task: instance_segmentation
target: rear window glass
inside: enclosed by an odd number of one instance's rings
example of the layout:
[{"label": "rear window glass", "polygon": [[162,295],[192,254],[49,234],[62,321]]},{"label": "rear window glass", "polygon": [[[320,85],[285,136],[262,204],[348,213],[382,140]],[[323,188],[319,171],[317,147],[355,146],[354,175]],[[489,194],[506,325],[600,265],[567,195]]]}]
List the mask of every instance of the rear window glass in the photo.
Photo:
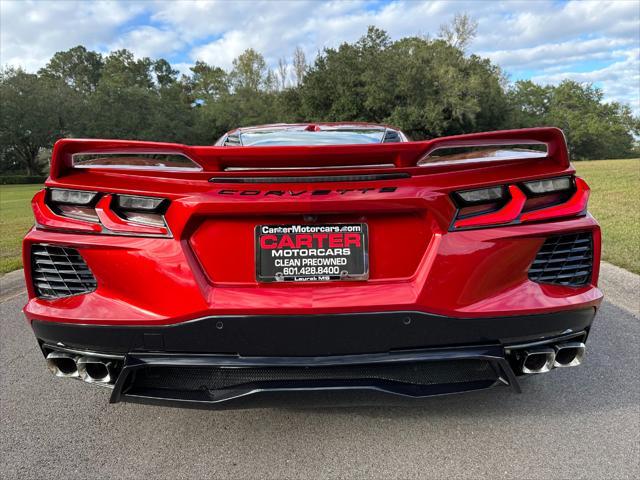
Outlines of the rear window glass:
[{"label": "rear window glass", "polygon": [[242,146],[287,146],[326,145],[369,144],[382,142],[385,133],[385,129],[360,129],[320,130],[316,131],[279,129],[280,130],[260,130],[243,132],[240,134]]}]

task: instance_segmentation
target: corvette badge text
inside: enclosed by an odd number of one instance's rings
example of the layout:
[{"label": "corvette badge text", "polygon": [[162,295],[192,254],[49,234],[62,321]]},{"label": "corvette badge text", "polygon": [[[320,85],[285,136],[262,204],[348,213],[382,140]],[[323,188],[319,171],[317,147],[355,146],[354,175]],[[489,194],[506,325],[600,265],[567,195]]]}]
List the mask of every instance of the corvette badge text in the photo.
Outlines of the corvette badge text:
[{"label": "corvette badge text", "polygon": [[373,193],[391,193],[396,191],[398,187],[392,187],[388,187],[374,188],[373,187],[348,189],[321,189],[309,190],[305,189],[297,190],[263,190],[249,189],[245,190],[231,189],[223,189],[216,191],[220,195],[257,196],[298,197],[308,195],[317,196],[335,193],[342,195],[353,192],[362,194]]}]

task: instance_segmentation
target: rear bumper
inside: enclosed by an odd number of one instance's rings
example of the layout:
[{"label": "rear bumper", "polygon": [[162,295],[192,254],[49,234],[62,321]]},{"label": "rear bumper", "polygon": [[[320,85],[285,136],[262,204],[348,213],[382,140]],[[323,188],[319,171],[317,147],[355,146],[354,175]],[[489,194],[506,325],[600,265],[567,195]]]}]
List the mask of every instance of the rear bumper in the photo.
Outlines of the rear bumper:
[{"label": "rear bumper", "polygon": [[394,312],[357,314],[278,316],[223,316],[203,318],[171,326],[141,327],[99,326],[33,321],[32,326],[45,354],[53,350],[64,350],[77,358],[83,356],[108,358],[113,365],[116,379],[110,402],[124,401],[200,407],[227,405],[227,401],[251,398],[251,403],[281,393],[326,391],[337,392],[360,390],[372,395],[390,395],[408,398],[418,398],[483,389],[501,385],[520,391],[516,376],[518,354],[526,349],[559,344],[569,340],[585,340],[596,312],[594,307],[569,312],[513,317],[459,319],[414,312]]},{"label": "rear bumper", "polygon": [[417,312],[394,312],[310,315],[213,316],[166,326],[107,326],[85,325],[33,320],[32,327],[39,342],[71,348],[113,354],[125,354],[135,352],[156,352],[190,354],[228,354],[246,356],[316,356],[369,354],[399,350],[495,344],[504,345],[539,341],[567,334],[588,330],[597,310],[591,307],[582,309],[543,314],[486,318],[453,318]]},{"label": "rear bumper", "polygon": [[[251,280],[227,282],[218,275],[211,279],[193,249],[188,236],[182,240],[75,234],[38,230],[29,232],[24,244],[24,261],[30,298],[24,310],[28,319],[66,323],[133,326],[170,325],[214,315],[235,316],[261,316],[325,314],[339,314],[357,312],[423,312],[454,318],[488,318],[532,315],[599,306],[603,295],[597,287],[601,232],[594,220],[588,216],[562,221],[443,233],[434,228],[432,237],[424,236],[420,252],[413,252],[417,264],[399,276],[380,278],[372,264],[371,278],[366,281],[275,283],[264,284],[255,282],[254,229],[259,220],[240,222],[247,232],[208,238],[209,251],[218,251],[210,246],[242,239],[242,248],[229,245],[219,250],[242,260],[228,264],[224,272],[244,272]],[[52,301],[35,296],[30,271],[30,252],[33,244],[47,244],[77,249],[96,278],[97,288],[93,292]],[[575,232],[591,232],[593,236],[593,273],[590,283],[579,287],[539,283],[530,280],[528,271],[540,248],[549,236]],[[382,244],[374,251],[373,238],[378,232],[395,232],[393,225],[369,223],[372,240],[370,259],[389,269],[405,265],[404,246],[388,249]],[[288,223],[300,222],[289,218]]]}]

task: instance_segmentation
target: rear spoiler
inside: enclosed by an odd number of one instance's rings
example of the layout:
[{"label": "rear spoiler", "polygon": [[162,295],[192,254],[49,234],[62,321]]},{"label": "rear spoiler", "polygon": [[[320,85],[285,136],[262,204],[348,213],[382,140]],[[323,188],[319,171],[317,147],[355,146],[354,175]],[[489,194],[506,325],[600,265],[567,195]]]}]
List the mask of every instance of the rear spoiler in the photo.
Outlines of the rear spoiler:
[{"label": "rear spoiler", "polygon": [[[570,165],[564,133],[558,128],[545,127],[469,134],[416,142],[351,145],[311,146],[232,147],[216,146],[189,146],[180,144],[122,140],[62,139],[55,143],[52,156],[50,177],[55,180],[74,169],[74,155],[123,154],[181,155],[194,162],[197,170],[208,172],[222,172],[232,170],[295,169],[356,168],[360,167],[379,168],[401,168],[443,166],[443,161],[431,162],[432,154],[438,150],[471,147],[495,147],[511,145],[546,145],[546,153],[540,153],[539,157],[551,159],[564,169]],[[501,162],[519,159],[515,151],[511,157],[507,154],[498,159],[485,157],[458,159],[444,162],[449,165],[453,163]],[[118,170],[116,166],[103,166],[99,170]],[[136,166],[128,166],[127,171],[136,171]]]}]

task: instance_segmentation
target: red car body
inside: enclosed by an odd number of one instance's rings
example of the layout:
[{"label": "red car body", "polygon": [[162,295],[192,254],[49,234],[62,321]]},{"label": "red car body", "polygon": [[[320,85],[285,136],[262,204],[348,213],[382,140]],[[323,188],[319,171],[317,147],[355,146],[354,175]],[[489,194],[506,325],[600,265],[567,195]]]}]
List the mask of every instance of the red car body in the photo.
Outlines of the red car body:
[{"label": "red car body", "polygon": [[[287,390],[362,388],[409,396],[421,396],[507,384],[517,389],[516,375],[537,371],[535,359],[547,361],[542,372],[558,365],[562,348],[573,364],[580,363],[587,334],[603,293],[597,288],[601,230],[586,210],[589,189],[570,165],[563,133],[553,127],[474,134],[425,141],[326,146],[197,146],[136,141],[62,139],[55,144],[47,187],[32,200],[37,224],[24,239],[24,261],[29,300],[24,311],[46,356],[55,351],[67,366],[50,358],[50,368],[60,376],[75,376],[116,387],[111,400],[176,401],[208,405],[251,393]],[[344,225],[367,225],[367,276],[345,280],[289,282],[261,282],[256,274],[257,248],[276,247],[308,248],[357,241],[349,237],[257,238],[256,228],[263,225]],[[34,246],[52,256],[51,246],[78,254],[96,281],[90,291],[53,298],[38,293],[41,265],[34,256]],[[547,241],[589,241],[588,272],[579,286],[536,280],[531,267]],[[497,377],[434,381],[401,380],[402,374],[361,373],[372,365],[437,366],[423,375],[438,378],[445,362],[485,360]],[[123,155],[181,155],[193,162],[192,169],[76,165],[76,155]],[[546,146],[546,154],[525,158],[513,151],[500,158],[464,156],[426,161],[433,152],[462,147],[531,144]],[[165,198],[164,225],[135,222],[115,207],[121,195]],[[50,203],[52,188],[98,192],[91,209],[96,219],[70,218]],[[459,205],[457,193],[499,185],[503,198],[490,208]],[[230,366],[257,375],[247,380],[231,380],[203,389],[178,382],[193,373],[201,383],[215,371],[227,375]],[[568,177],[572,190],[540,199],[526,190],[525,182]],[[138,386],[132,372],[156,368],[163,380]],[[99,378],[72,369],[81,357],[95,362]],[[325,377],[313,369],[334,369]]]}]

